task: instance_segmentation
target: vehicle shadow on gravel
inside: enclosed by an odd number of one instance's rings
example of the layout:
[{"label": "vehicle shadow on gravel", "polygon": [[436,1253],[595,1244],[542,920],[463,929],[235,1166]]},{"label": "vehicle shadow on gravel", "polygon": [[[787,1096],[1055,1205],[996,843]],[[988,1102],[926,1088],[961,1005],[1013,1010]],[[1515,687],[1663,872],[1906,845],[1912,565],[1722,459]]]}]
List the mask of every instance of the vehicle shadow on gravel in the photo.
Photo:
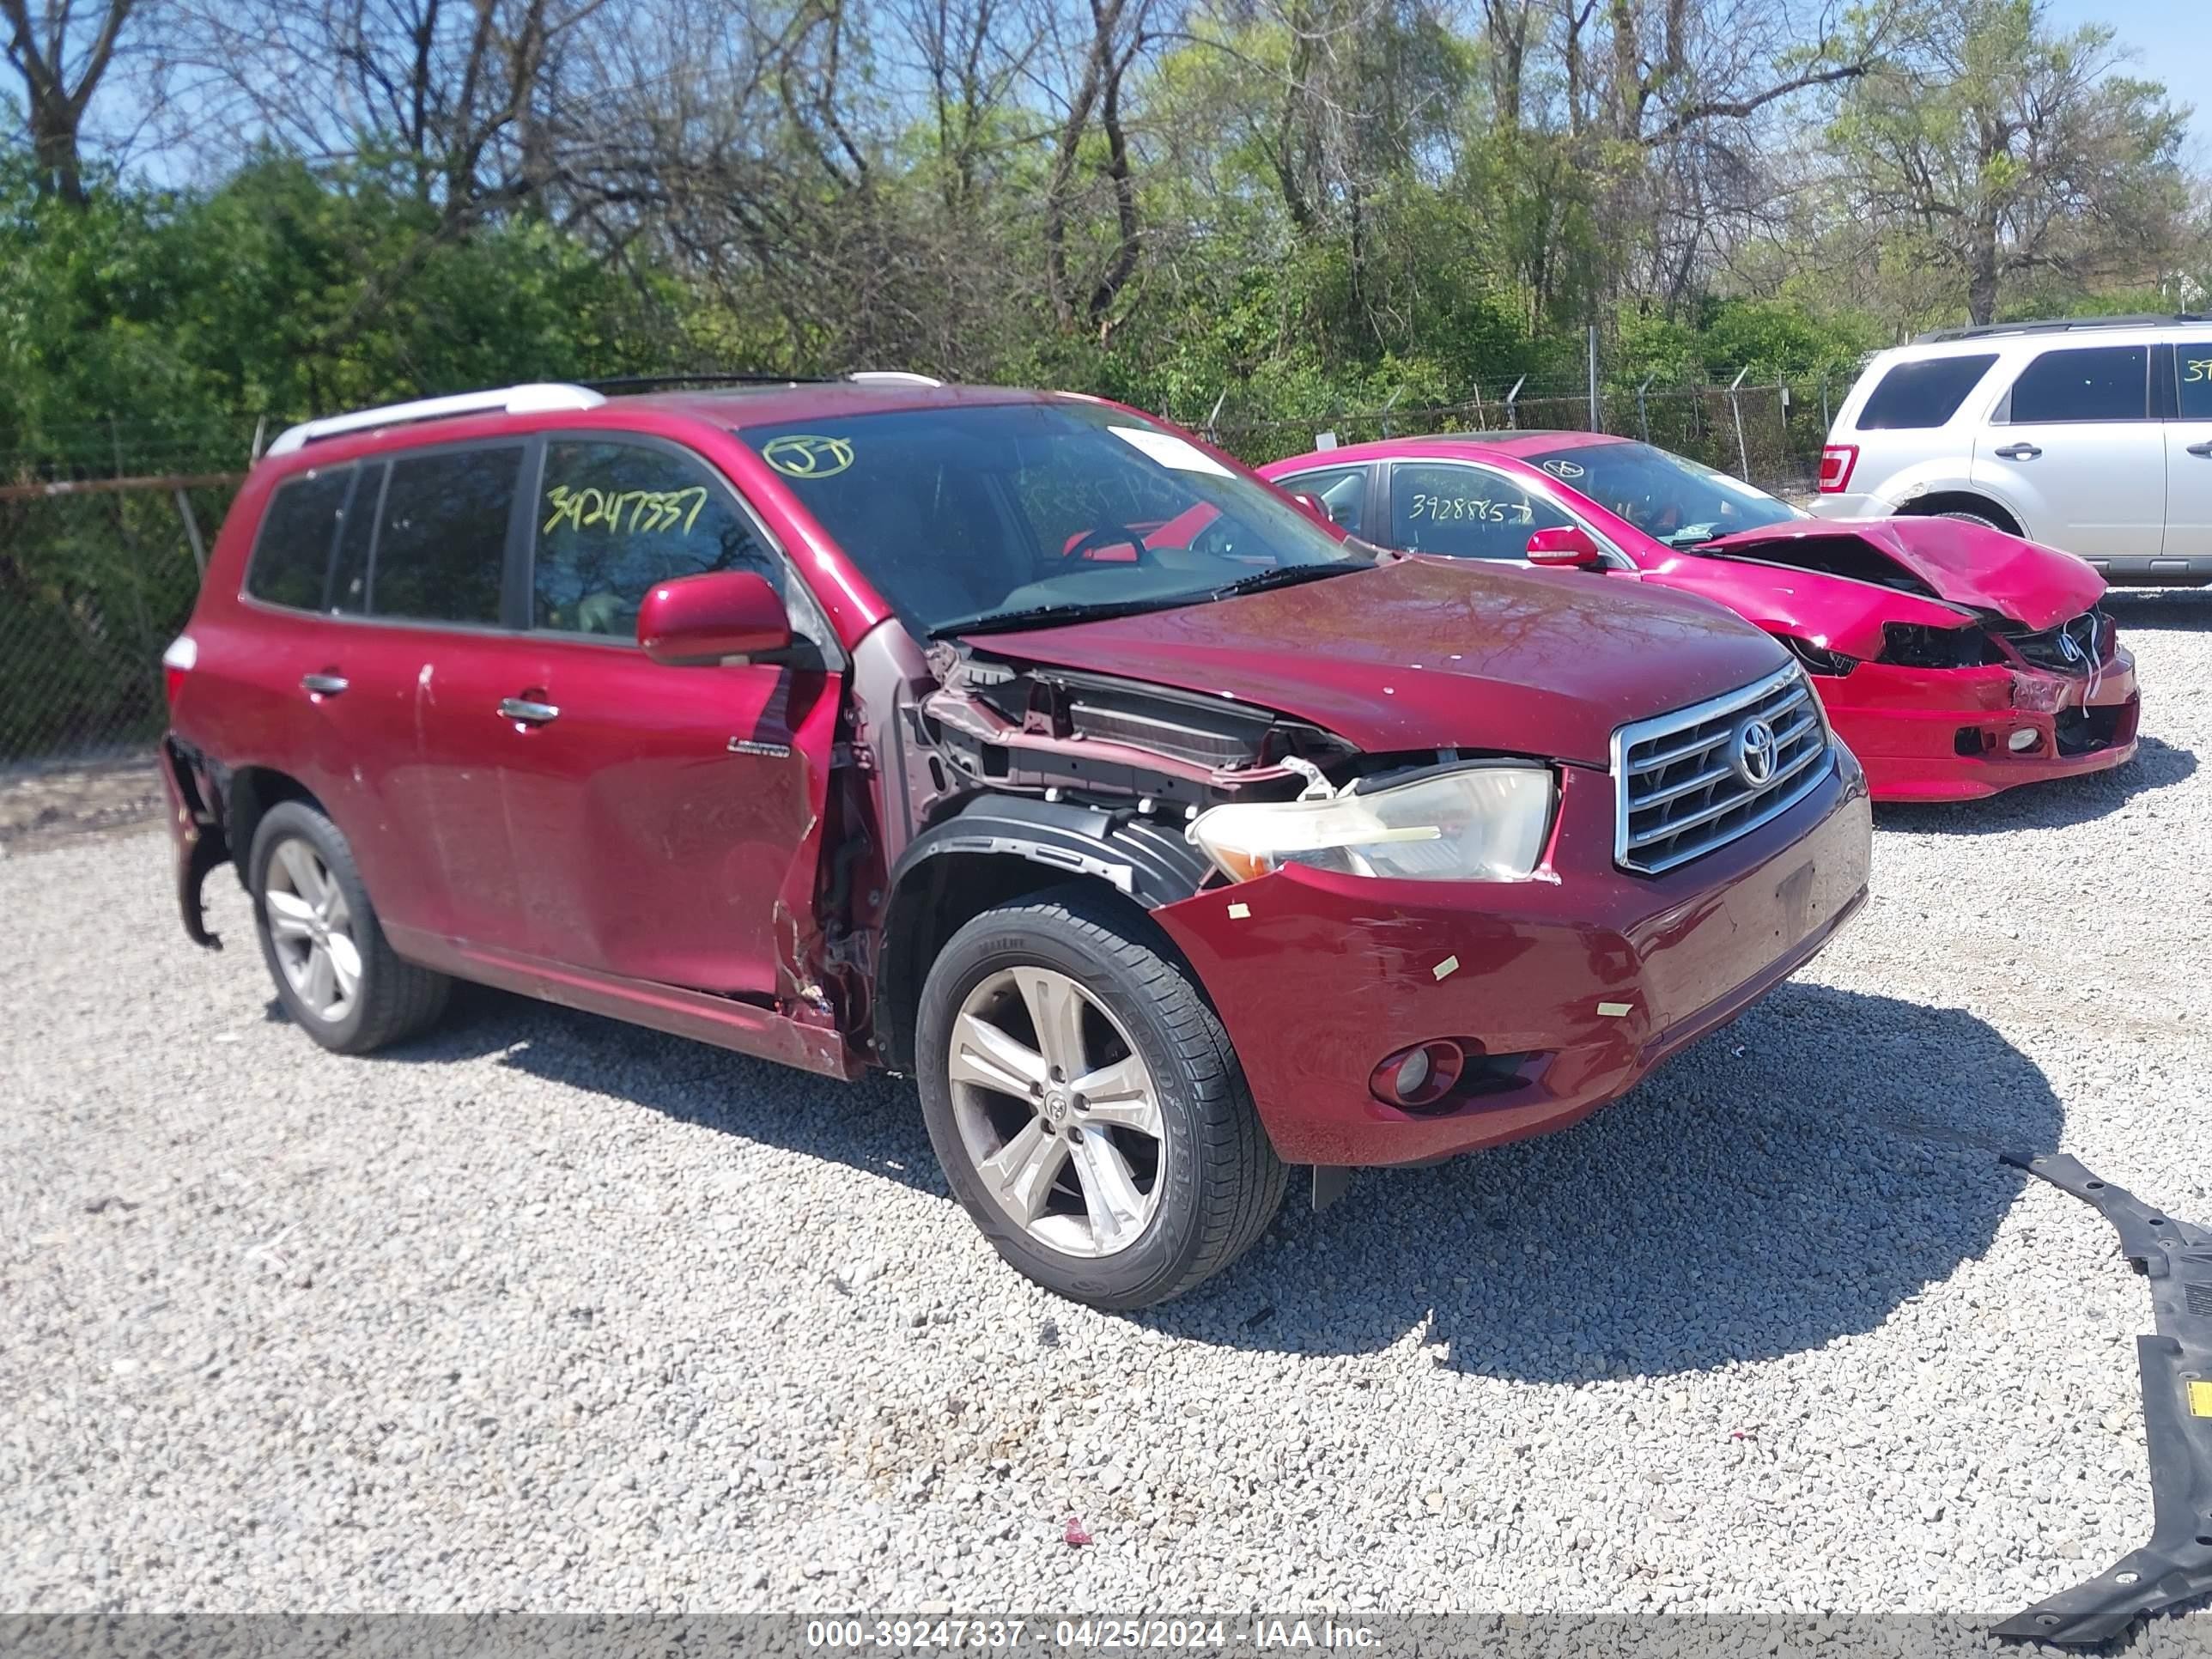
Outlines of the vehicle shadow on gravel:
[{"label": "vehicle shadow on gravel", "polygon": [[[371,1062],[442,1063],[496,1054],[504,1066],[607,1098],[642,1106],[673,1119],[813,1157],[831,1159],[933,1194],[947,1193],[925,1132],[911,1082],[875,1073],[851,1085],[591,1013],[562,1008],[486,987],[460,983],[447,1016],[430,1035],[370,1056]],[[271,1018],[286,1017],[272,999]],[[967,1224],[956,1211],[946,1224]]]},{"label": "vehicle shadow on gravel", "polygon": [[2114,769],[2023,786],[1992,798],[1955,803],[1887,803],[1875,805],[1876,829],[1930,835],[1975,836],[2070,826],[2095,821],[2139,797],[2182,783],[2194,774],[2199,765],[2194,752],[2145,734],[2132,761]]},{"label": "vehicle shadow on gravel", "polygon": [[1414,1342],[1439,1366],[1504,1378],[1554,1382],[1691,1371],[1809,1350],[1878,1327],[1902,1304],[1988,1248],[2024,1182],[1996,1158],[2000,1147],[2029,1156],[2057,1148],[2063,1111],[2042,1072],[1972,1013],[1811,985],[1793,985],[1678,1058],[1629,1097],[1571,1130],[1419,1170],[1364,1172],[1330,1211],[1312,1214],[1301,1181],[1271,1236],[1242,1263],[1186,1298],[1141,1317],[1161,1332],[1236,1348],[1301,1354],[1374,1352]]}]

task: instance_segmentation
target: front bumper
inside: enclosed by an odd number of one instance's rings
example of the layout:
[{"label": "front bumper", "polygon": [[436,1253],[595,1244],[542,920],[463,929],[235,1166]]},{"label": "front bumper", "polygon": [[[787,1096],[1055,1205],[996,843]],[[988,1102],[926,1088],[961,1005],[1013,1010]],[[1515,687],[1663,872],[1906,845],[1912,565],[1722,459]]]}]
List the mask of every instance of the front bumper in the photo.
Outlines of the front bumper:
[{"label": "front bumper", "polygon": [[[1601,772],[1566,769],[1548,878],[1516,884],[1395,882],[1294,869],[1196,895],[1152,913],[1193,966],[1224,1021],[1278,1155],[1290,1162],[1340,1166],[1414,1164],[1566,1127],[1623,1093],[1667,1055],[1732,1018],[1814,956],[1866,896],[1871,817],[1860,768],[1840,746],[1833,771],[1803,802],[1752,834],[1657,878],[1630,876],[1613,866],[1613,781]],[[1419,1113],[1382,1103],[1368,1086],[1376,1065],[1402,1048],[1449,1037],[1497,1059],[1480,1085]]]},{"label": "front bumper", "polygon": [[[2124,765],[2136,752],[2141,699],[2132,654],[2118,647],[2093,678],[2002,665],[1951,669],[1916,669],[1866,661],[1844,676],[1814,678],[1832,726],[1863,763],[1875,799],[1937,801],[1978,799],[2022,785]],[[2017,751],[2009,747],[2014,732],[2033,732],[2033,746]]]}]

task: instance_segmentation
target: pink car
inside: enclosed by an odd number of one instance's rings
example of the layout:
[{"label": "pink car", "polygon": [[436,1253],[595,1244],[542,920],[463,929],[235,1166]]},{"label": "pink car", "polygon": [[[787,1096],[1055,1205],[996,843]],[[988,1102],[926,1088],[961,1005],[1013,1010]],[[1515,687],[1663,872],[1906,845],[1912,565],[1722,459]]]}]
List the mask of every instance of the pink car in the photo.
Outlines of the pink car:
[{"label": "pink car", "polygon": [[1304,454],[1260,469],[1364,539],[1422,553],[1511,563],[1582,567],[1612,579],[1696,593],[1727,606],[1777,638],[1808,668],[1835,729],[1863,763],[1875,799],[1954,800],[1985,796],[2020,784],[2116,767],[2135,755],[2141,706],[2133,660],[2098,605],[2106,584],[2084,561],[1990,528],[1939,517],[1819,520],[1736,479],[1644,444],[1587,432],[1513,432],[1388,441]]}]

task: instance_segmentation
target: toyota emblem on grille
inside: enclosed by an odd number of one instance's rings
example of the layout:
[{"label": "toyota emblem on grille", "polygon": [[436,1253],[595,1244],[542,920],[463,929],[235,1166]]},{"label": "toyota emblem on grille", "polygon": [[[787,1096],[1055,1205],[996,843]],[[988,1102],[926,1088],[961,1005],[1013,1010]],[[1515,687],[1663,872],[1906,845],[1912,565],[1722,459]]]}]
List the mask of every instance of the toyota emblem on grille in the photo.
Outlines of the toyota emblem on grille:
[{"label": "toyota emblem on grille", "polygon": [[1762,788],[1773,776],[1777,760],[1778,744],[1773,728],[1765,720],[1755,718],[1746,721],[1735,733],[1733,765],[1741,781],[1753,788]]}]

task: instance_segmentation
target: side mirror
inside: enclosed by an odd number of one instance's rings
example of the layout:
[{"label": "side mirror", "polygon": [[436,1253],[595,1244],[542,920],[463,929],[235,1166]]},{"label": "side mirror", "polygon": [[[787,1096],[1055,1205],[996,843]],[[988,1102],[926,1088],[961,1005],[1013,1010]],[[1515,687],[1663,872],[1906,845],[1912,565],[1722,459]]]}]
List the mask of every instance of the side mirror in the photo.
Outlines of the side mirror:
[{"label": "side mirror", "polygon": [[1540,529],[1532,535],[1527,545],[1526,556],[1535,566],[1547,568],[1595,568],[1603,567],[1606,557],[1585,530],[1576,525]]},{"label": "side mirror", "polygon": [[1334,521],[1326,501],[1316,494],[1302,491],[1292,493],[1291,499],[1311,516],[1325,524],[1333,525]]},{"label": "side mirror", "polygon": [[656,662],[673,665],[716,663],[727,657],[764,655],[787,648],[793,637],[783,604],[768,581],[756,572],[724,571],[659,583],[647,592],[638,610],[637,641],[647,656]]}]

